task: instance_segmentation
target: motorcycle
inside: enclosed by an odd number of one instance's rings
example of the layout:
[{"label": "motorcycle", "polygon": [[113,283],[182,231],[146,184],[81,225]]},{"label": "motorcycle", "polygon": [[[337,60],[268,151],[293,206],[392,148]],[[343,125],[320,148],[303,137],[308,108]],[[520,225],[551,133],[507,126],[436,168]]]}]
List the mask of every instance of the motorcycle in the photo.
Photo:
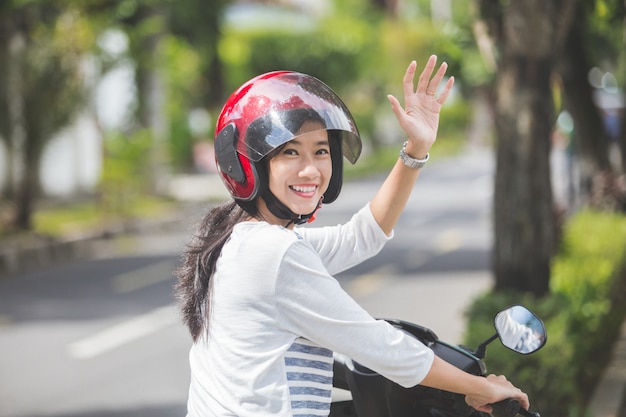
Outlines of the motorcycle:
[{"label": "motorcycle", "polygon": [[[407,417],[411,416],[428,417],[486,417],[490,414],[480,412],[468,406],[463,395],[457,394],[419,385],[411,388],[405,388],[389,380],[372,370],[340,354],[335,354],[333,386],[341,390],[348,390],[352,398],[331,403],[330,417]],[[409,322],[393,319],[384,319],[389,323],[416,338],[433,350],[436,355],[466,372],[479,376],[486,376],[487,372],[484,360],[487,345],[498,339],[508,348],[520,354],[531,354],[543,347],[547,340],[547,334],[542,320],[524,306],[514,305],[499,312],[494,319],[496,333],[482,343],[474,350],[462,345],[453,345],[440,340],[432,330]],[[519,414],[525,417],[540,417],[539,413],[528,411],[522,408],[517,400],[509,399],[493,404],[494,414],[506,417],[513,417]]]}]

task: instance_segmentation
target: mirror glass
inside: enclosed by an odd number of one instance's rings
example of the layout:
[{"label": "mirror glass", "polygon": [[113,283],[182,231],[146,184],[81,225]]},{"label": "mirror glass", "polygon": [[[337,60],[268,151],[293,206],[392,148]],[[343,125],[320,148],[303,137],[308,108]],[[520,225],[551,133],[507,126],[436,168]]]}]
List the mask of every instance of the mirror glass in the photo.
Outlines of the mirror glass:
[{"label": "mirror glass", "polygon": [[545,345],[547,338],[547,334],[543,322],[533,313],[524,306],[515,305],[504,310],[498,313],[495,318],[495,325],[499,338],[506,347],[519,353],[528,354],[535,352]]}]

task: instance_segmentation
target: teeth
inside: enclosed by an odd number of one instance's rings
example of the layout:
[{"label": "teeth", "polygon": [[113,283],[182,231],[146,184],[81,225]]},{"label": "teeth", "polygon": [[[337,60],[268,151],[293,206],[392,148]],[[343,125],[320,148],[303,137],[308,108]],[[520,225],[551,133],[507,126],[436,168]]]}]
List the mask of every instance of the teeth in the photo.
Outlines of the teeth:
[{"label": "teeth", "polygon": [[291,188],[296,191],[301,192],[312,192],[316,190],[316,186],[292,186]]}]

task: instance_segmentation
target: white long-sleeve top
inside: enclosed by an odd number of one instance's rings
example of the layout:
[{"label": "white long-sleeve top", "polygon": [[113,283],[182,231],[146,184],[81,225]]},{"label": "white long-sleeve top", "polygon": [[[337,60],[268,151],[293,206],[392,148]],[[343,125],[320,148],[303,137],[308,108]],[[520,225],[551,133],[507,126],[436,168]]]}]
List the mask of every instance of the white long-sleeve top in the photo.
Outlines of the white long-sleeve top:
[{"label": "white long-sleeve top", "polygon": [[354,301],[340,286],[333,275],[349,268],[378,253],[388,239],[366,205],[346,224],[332,227],[288,229],[263,222],[246,222],[236,225],[230,238],[224,246],[214,274],[208,337],[200,337],[190,350],[191,380],[188,403],[188,417],[225,416],[328,416],[332,383],[332,351],[342,353],[405,387],[417,385],[428,373],[433,361],[433,352],[418,341],[383,321],[375,320]]}]

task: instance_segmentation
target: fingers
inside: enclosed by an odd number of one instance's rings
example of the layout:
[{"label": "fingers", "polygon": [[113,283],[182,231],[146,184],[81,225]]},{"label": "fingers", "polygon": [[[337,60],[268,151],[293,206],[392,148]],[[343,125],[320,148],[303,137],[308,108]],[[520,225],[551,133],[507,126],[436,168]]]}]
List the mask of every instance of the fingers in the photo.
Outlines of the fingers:
[{"label": "fingers", "polygon": [[[447,63],[443,62],[435,74],[430,81],[427,86],[427,95],[429,91],[435,94],[446,72],[448,66]],[[434,67],[434,61],[433,64]],[[435,60],[436,62],[436,57]]]},{"label": "fingers", "polygon": [[[412,95],[414,91],[413,82],[417,66],[416,61],[411,61],[404,76],[403,81],[404,93],[405,97]],[[418,84],[418,90],[419,88],[419,82]]]},{"label": "fingers", "polygon": [[444,61],[439,67],[433,77],[433,72],[435,68],[437,61],[436,55],[431,55],[419,76],[416,88],[414,89],[413,83],[417,65],[416,61],[411,61],[403,79],[403,83],[405,98],[415,94],[425,94],[433,98],[442,105],[445,102],[454,84],[454,77],[449,78],[437,98],[436,95],[439,87],[445,76],[448,66]]},{"label": "fingers", "polygon": [[392,110],[398,119],[400,119],[401,118],[404,111],[401,104],[400,103],[397,98],[392,95],[388,95],[387,97],[391,104],[392,108]]},{"label": "fingers", "polygon": [[[431,55],[428,60],[425,66],[418,79],[417,89],[416,92],[426,93],[429,85],[430,79],[436,63],[437,59],[436,55]],[[436,89],[431,91],[436,92]]]},{"label": "fingers", "polygon": [[530,406],[529,400],[527,394],[518,388],[513,385],[505,376],[501,375],[489,375],[487,379],[496,384],[506,389],[506,393],[501,394],[501,398],[499,398],[491,402],[497,402],[509,398],[513,398],[517,399],[520,403],[521,407],[527,410]]},{"label": "fingers", "polygon": [[437,99],[437,101],[441,104],[443,104],[446,100],[452,89],[455,80],[453,76],[448,79],[444,88],[441,92],[441,93]]}]

